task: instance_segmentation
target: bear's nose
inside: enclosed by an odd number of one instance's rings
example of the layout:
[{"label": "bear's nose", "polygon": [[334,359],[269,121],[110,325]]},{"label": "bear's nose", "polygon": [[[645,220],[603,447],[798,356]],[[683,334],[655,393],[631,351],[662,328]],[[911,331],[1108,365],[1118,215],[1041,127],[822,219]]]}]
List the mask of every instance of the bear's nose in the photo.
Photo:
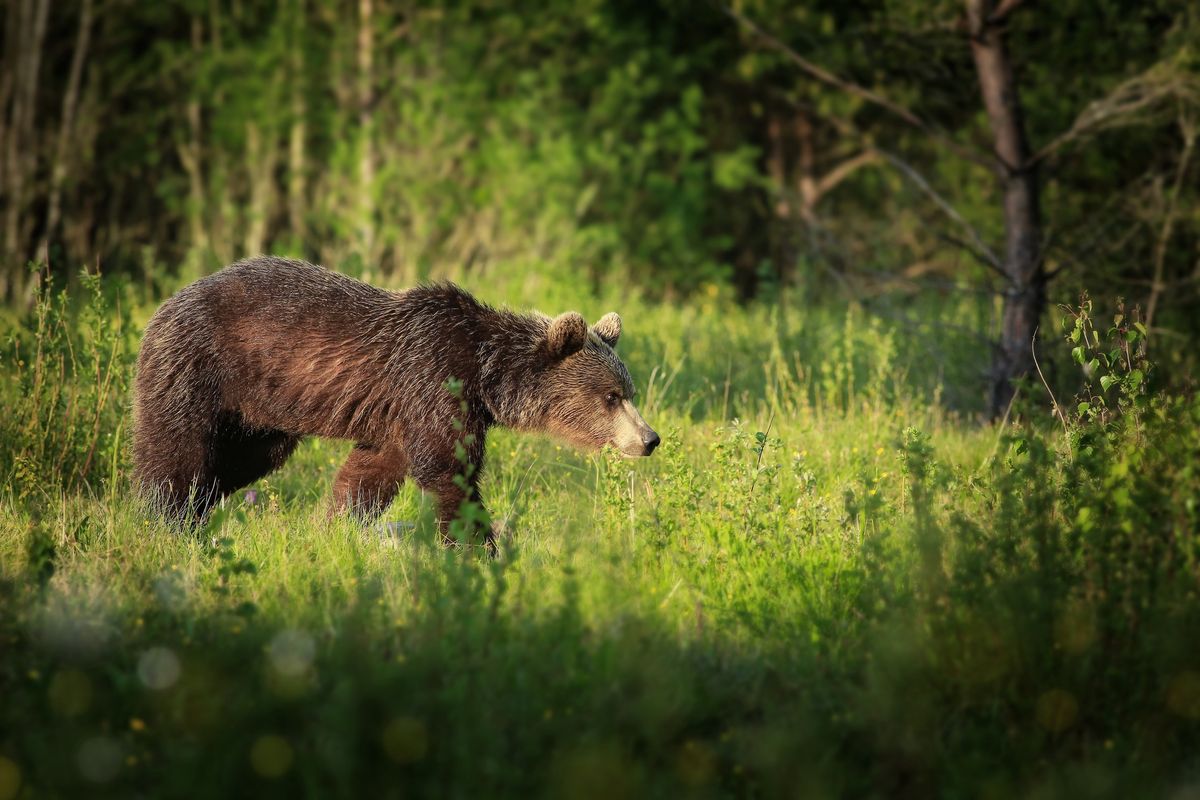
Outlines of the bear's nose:
[{"label": "bear's nose", "polygon": [[645,456],[650,456],[659,444],[661,440],[658,434],[652,430],[643,437],[644,449]]}]

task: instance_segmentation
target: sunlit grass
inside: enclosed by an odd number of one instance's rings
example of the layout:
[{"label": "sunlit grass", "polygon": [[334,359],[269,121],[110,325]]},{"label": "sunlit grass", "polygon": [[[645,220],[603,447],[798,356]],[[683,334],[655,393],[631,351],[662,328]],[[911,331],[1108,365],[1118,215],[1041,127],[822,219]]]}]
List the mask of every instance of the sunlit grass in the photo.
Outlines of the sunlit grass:
[{"label": "sunlit grass", "polygon": [[[204,530],[181,534],[130,498],[120,413],[108,413],[90,440],[86,410],[69,402],[90,373],[63,370],[63,405],[49,415],[13,394],[0,525],[0,799],[35,794],[228,796],[232,794],[380,794],[604,796],[763,794],[1127,794],[1184,785],[1200,714],[1195,522],[1197,409],[1183,401],[1165,405],[1135,446],[1118,432],[1068,447],[1057,427],[990,427],[939,402],[942,370],[910,339],[851,310],[792,310],[784,331],[778,307],[739,308],[716,298],[683,307],[628,301],[622,350],[639,384],[641,409],[665,440],[650,460],[581,454],[546,439],[497,430],[491,435],[482,496],[508,532],[495,561],[480,547],[443,548],[436,539],[429,500],[409,484],[376,527],[326,517],[329,488],[349,445],[310,439],[281,471],[228,499]],[[30,418],[52,430],[56,447],[36,459],[20,446]],[[82,480],[56,480],[54,458],[82,466],[93,448],[99,455]],[[613,302],[585,298],[579,305],[595,318]],[[117,358],[119,407],[129,364]],[[136,327],[111,338],[134,346]],[[98,336],[65,323],[64,336]]]}]

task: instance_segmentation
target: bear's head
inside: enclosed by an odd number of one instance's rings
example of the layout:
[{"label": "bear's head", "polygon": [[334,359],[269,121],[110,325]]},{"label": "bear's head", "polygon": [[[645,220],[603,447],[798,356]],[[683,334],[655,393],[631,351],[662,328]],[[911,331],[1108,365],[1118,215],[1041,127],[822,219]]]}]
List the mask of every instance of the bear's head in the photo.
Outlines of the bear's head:
[{"label": "bear's head", "polygon": [[621,318],[615,313],[608,313],[590,328],[578,312],[567,312],[549,321],[543,345],[545,362],[535,389],[539,396],[542,415],[540,426],[548,433],[581,448],[593,450],[610,444],[627,457],[649,456],[660,442],[660,437],[644,420],[633,403],[635,392],[629,372],[614,350],[621,333]]}]

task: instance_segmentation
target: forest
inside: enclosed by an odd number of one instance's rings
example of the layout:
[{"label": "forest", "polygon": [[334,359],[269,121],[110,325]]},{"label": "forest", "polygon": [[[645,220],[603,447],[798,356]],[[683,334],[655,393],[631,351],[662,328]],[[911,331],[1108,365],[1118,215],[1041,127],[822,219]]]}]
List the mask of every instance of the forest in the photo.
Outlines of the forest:
[{"label": "forest", "polygon": [[[46,796],[417,796],[1194,797],[1200,784],[1200,400],[1195,395],[1200,312],[1200,10],[1186,0],[543,0],[7,0],[0,12],[0,702],[0,800]],[[389,290],[451,280],[498,308],[622,316],[618,354],[633,376],[640,413],[663,437],[657,453],[634,461],[504,429],[491,434],[483,486],[502,533],[498,550],[440,542],[431,500],[409,482],[377,525],[325,515],[327,496],[352,443],[309,437],[283,469],[227,498],[197,530],[182,531],[140,499],[132,475],[133,388],[141,336],[157,307],[191,282],[258,254],[304,259]]]}]

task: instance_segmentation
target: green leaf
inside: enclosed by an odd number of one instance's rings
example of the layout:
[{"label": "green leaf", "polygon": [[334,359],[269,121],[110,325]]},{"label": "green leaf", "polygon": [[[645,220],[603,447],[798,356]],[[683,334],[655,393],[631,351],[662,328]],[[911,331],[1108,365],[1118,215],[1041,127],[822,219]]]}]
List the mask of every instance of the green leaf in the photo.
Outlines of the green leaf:
[{"label": "green leaf", "polygon": [[1100,378],[1100,383],[1103,391],[1107,391],[1113,384],[1117,382],[1117,378],[1112,375],[1105,375]]},{"label": "green leaf", "polygon": [[1091,404],[1087,401],[1078,403],[1077,409],[1078,413],[1082,415],[1087,413],[1091,409]]},{"label": "green leaf", "polygon": [[1137,388],[1142,384],[1144,377],[1142,370],[1136,369],[1128,374],[1127,380],[1129,389],[1132,390]]},{"label": "green leaf", "polygon": [[1072,349],[1072,358],[1081,365],[1083,365],[1085,356],[1084,351],[1084,347],[1081,345]]},{"label": "green leaf", "polygon": [[1094,358],[1087,364],[1087,369],[1093,372],[1099,368],[1100,363],[1098,359]]},{"label": "green leaf", "polygon": [[1144,337],[1148,337],[1148,332],[1145,326],[1140,322],[1135,322],[1134,326]]},{"label": "green leaf", "polygon": [[1077,326],[1071,333],[1069,337],[1071,342],[1079,342],[1082,332],[1081,328]]}]

